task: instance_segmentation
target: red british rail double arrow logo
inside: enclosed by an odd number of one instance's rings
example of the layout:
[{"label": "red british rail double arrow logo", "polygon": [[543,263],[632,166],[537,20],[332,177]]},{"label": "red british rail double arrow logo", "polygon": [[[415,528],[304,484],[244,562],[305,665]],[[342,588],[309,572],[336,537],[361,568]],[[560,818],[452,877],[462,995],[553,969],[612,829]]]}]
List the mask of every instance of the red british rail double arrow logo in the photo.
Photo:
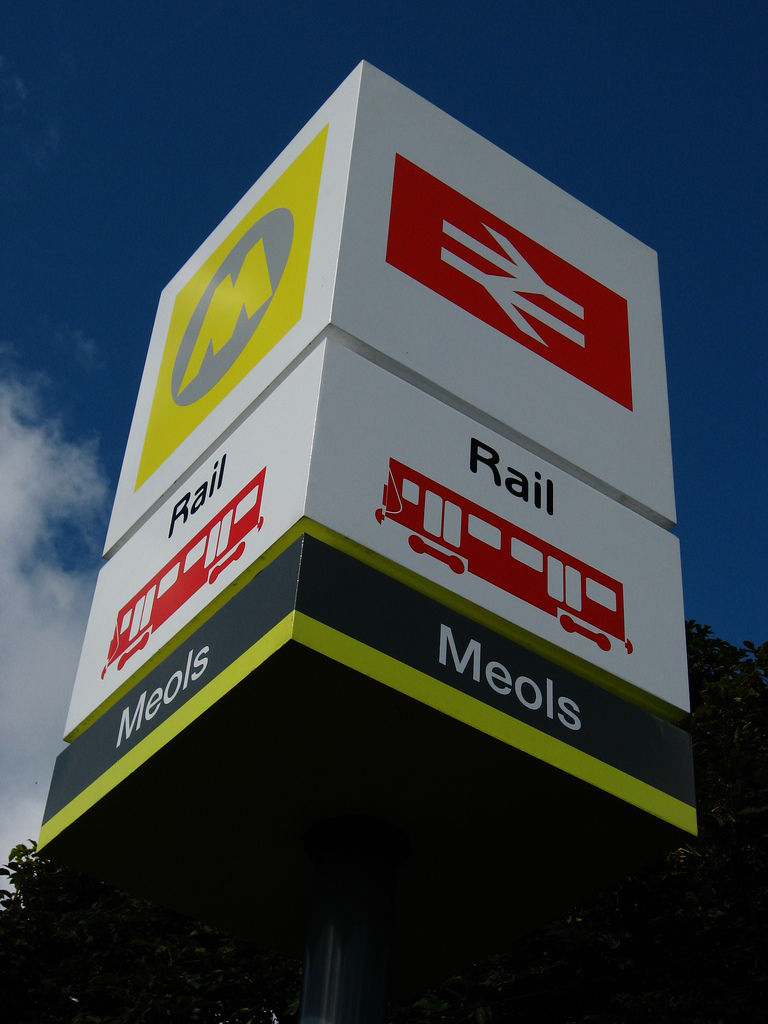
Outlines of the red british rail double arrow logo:
[{"label": "red british rail double arrow logo", "polygon": [[395,162],[386,262],[538,355],[631,411],[632,394],[627,300],[399,154]]}]

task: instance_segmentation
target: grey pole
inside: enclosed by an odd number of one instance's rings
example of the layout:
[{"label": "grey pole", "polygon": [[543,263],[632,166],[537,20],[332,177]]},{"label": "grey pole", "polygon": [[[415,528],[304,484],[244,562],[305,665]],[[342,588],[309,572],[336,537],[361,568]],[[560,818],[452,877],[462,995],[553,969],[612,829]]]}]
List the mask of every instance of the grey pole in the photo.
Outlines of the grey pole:
[{"label": "grey pole", "polygon": [[407,855],[407,840],[396,828],[376,820],[362,817],[342,817],[324,821],[313,827],[306,838],[306,847],[314,863],[313,893],[307,935],[299,1024],[384,1024],[387,998],[387,975],[391,916],[397,870]]}]

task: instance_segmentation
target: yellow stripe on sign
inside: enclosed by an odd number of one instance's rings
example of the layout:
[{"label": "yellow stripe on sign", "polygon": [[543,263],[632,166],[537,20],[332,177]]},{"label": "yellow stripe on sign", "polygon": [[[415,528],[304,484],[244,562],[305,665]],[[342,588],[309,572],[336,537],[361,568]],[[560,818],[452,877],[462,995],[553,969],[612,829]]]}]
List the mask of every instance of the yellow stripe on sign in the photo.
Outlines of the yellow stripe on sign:
[{"label": "yellow stripe on sign", "polygon": [[695,808],[560,740],[536,729],[438,680],[297,611],[294,617],[294,640],[431,707],[576,777],[694,835],[698,833]]},{"label": "yellow stripe on sign", "polygon": [[153,397],[135,485],[136,491],[301,318],[328,126],[326,125],[221,243],[176,295]]}]

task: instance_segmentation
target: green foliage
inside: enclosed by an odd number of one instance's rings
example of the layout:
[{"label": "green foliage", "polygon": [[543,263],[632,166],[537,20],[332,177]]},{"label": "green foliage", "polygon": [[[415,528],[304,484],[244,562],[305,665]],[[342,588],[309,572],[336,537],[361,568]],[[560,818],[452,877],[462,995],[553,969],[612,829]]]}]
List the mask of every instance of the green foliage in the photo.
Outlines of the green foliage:
[{"label": "green foliage", "polygon": [[14,886],[0,895],[0,1002],[3,1020],[9,1024],[52,1024],[56,1022],[119,1024],[153,1024],[160,1021],[243,1024],[271,1024],[273,1010],[282,1018],[285,1004],[295,997],[300,983],[297,964],[261,952],[205,925],[195,923],[51,863],[36,853],[32,844],[13,849],[8,867],[0,871]]},{"label": "green foliage", "polygon": [[[687,624],[692,705],[691,728],[695,755],[700,834],[662,862],[521,941],[510,951],[479,964],[408,1007],[392,1008],[393,1024],[502,1024],[534,1021],[539,1024],[756,1024],[766,1019],[768,916],[766,897],[768,818],[768,644],[738,648],[713,637],[709,627]],[[28,845],[13,849],[8,867],[0,870],[14,888],[0,893],[0,1009],[7,1024],[178,1022],[271,1024],[273,1011],[283,1024],[297,1011],[299,966],[49,863]]]},{"label": "green foliage", "polygon": [[713,637],[709,628],[690,621],[687,630],[692,709],[689,725],[693,739],[700,834],[663,861],[518,943],[513,950],[478,964],[426,1000],[397,1012],[396,1024],[424,1024],[434,1022],[479,1024],[534,1021],[538,1024],[648,1024],[762,1024],[768,1017],[768,856],[768,644],[738,648]]}]

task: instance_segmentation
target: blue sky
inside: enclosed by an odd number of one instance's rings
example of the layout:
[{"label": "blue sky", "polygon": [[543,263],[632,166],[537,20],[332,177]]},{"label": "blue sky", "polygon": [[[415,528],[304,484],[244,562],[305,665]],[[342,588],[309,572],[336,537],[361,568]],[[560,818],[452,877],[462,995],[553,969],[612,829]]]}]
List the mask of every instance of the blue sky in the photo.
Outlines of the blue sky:
[{"label": "blue sky", "polygon": [[0,18],[0,465],[4,498],[0,519],[0,762],[12,800],[0,825],[0,855],[14,842],[35,834],[72,683],[92,583],[160,291],[269,163],[361,59],[367,59],[658,251],[686,612],[732,642],[768,639],[765,512],[768,503],[766,383],[766,220],[768,8],[762,2],[475,2],[257,3],[235,2],[28,2],[4,5]]}]

